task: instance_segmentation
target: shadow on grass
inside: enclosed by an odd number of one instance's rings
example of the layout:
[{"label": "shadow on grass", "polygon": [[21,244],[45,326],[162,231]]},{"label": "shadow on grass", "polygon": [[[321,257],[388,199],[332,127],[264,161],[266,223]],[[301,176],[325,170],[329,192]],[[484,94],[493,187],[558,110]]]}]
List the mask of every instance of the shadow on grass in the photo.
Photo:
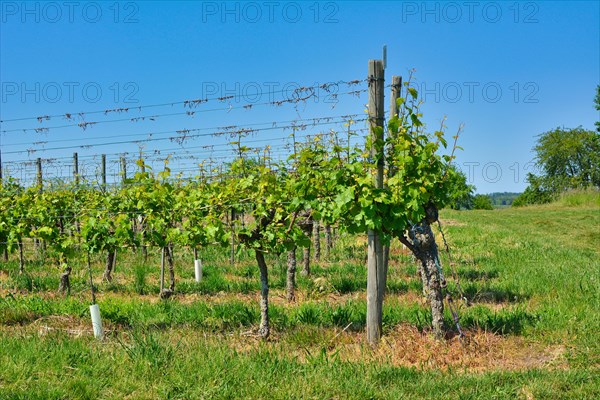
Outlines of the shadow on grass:
[{"label": "shadow on grass", "polygon": [[515,291],[510,289],[487,285],[482,287],[472,284],[467,284],[462,287],[465,296],[471,303],[475,303],[479,302],[484,303],[517,303],[531,298],[529,294]]},{"label": "shadow on grass", "polygon": [[341,294],[344,294],[358,291],[362,291],[366,289],[366,279],[359,279],[355,277],[343,276],[336,276],[331,279],[331,284],[335,290]]},{"label": "shadow on grass", "polygon": [[[517,335],[522,334],[524,330],[527,326],[532,326],[540,319],[537,315],[526,311],[519,307],[513,309],[494,311],[482,306],[474,306],[464,311],[460,319],[461,326],[465,329],[472,328],[476,328],[492,332],[496,334],[509,335],[507,334]],[[455,326],[450,318],[447,321],[448,326]]]},{"label": "shadow on grass", "polygon": [[[412,288],[414,288],[414,282],[411,286],[411,282],[416,280],[411,280],[407,281],[403,280],[388,280],[386,289],[388,293],[395,294],[401,294],[406,293]],[[421,282],[418,281],[415,283],[420,284]],[[419,285],[418,285],[417,289],[420,289]]]},{"label": "shadow on grass", "polygon": [[471,281],[490,280],[498,277],[499,275],[498,271],[494,270],[488,271],[481,271],[473,269],[459,269],[458,272],[459,278]]}]

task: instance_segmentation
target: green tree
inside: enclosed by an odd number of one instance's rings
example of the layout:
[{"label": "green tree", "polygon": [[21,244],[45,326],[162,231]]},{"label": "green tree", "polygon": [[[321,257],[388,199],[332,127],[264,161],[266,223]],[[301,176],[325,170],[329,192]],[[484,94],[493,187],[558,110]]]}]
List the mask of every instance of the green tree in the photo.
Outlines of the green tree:
[{"label": "green tree", "polygon": [[536,153],[537,163],[549,180],[551,185],[557,190],[592,186],[600,186],[600,134],[579,127],[574,129],[567,129],[558,128],[540,135],[538,142],[534,149]]},{"label": "green tree", "polygon": [[544,177],[541,177],[528,173],[527,180],[529,184],[525,191],[521,194],[513,201],[512,206],[517,207],[533,204],[542,204],[551,202],[554,197],[554,192],[550,189],[546,187],[544,183],[545,181]]},{"label": "green tree", "polygon": [[510,206],[514,200],[520,193],[506,192],[495,192],[487,194],[491,201],[494,206]]},{"label": "green tree", "polygon": [[518,206],[520,205],[549,202],[559,194],[570,189],[580,189],[590,187],[600,187],[600,133],[579,127],[572,129],[558,128],[540,135],[534,150],[536,154],[536,162],[542,173],[539,177],[529,173],[527,179],[529,185],[523,194],[516,199],[513,205]]},{"label": "green tree", "polygon": [[480,210],[493,210],[493,205],[489,196],[480,194],[478,194],[474,196],[473,203],[473,209]]},{"label": "green tree", "polygon": [[467,177],[462,171],[458,170],[454,164],[451,164],[449,169],[447,178],[449,182],[450,192],[450,199],[449,207],[455,210],[466,209],[468,210],[473,208],[473,200],[474,202],[473,192],[476,186],[467,184]]}]

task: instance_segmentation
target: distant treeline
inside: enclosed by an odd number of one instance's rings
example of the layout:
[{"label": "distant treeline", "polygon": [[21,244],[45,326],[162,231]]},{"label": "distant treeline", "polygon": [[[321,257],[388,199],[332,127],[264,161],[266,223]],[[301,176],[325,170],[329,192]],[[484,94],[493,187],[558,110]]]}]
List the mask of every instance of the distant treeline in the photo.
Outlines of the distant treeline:
[{"label": "distant treeline", "polygon": [[511,206],[513,201],[520,193],[508,192],[497,192],[488,194],[487,195],[490,199],[494,207]]}]

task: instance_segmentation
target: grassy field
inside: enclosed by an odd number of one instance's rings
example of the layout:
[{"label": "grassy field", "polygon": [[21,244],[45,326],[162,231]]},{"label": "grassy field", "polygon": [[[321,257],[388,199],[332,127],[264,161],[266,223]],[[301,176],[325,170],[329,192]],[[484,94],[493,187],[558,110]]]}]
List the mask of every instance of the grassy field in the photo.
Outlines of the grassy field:
[{"label": "grassy field", "polygon": [[[341,237],[331,254],[314,263],[311,278],[298,276],[297,302],[290,304],[285,299],[285,257],[269,257],[271,289],[271,314],[274,333],[267,342],[254,336],[259,320],[258,295],[258,270],[251,256],[242,254],[235,266],[229,265],[227,250],[205,249],[202,254],[205,267],[203,283],[194,283],[192,258],[188,251],[176,250],[177,296],[167,301],[158,300],[158,256],[152,252],[146,264],[130,251],[120,253],[113,284],[101,283],[102,260],[93,262],[97,296],[108,337],[103,341],[93,339],[89,314],[90,297],[84,265],[74,265],[72,294],[67,298],[57,295],[59,268],[41,263],[31,253],[26,275],[19,275],[16,259],[0,265],[0,399],[192,399],[211,398],[464,399],[600,399],[600,205],[597,194],[567,196],[550,205],[488,211],[442,211],[441,216],[462,290],[471,303],[459,307],[460,320],[469,340],[462,342],[455,336],[439,343],[429,334],[429,311],[421,296],[421,286],[413,259],[400,246],[392,249],[388,290],[384,310],[384,339],[378,348],[370,348],[364,338],[366,272],[364,239],[357,237]],[[458,291],[449,267],[445,269],[451,290]],[[449,264],[448,254],[441,254],[444,266]]]}]

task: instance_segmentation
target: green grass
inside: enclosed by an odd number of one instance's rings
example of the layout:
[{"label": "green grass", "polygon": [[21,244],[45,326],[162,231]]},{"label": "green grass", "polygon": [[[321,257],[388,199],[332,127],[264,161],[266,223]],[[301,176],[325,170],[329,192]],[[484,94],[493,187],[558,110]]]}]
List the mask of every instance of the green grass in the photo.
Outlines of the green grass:
[{"label": "green grass", "polygon": [[597,365],[600,361],[600,278],[600,210],[593,206],[582,207],[574,209],[565,207],[563,203],[559,202],[547,206],[518,209],[472,212],[445,212],[443,216],[460,222],[465,226],[451,226],[447,228],[457,253],[463,258],[469,258],[474,264],[475,275],[492,273],[497,286],[527,300],[523,303],[530,309],[534,309],[540,318],[527,334],[548,343],[570,342],[574,344],[573,355],[583,365]]},{"label": "green grass", "polygon": [[[210,248],[200,252],[205,266],[203,282],[194,283],[192,257],[185,251],[175,251],[178,295],[167,301],[158,301],[158,253],[150,252],[147,262],[131,252],[120,252],[113,284],[101,283],[102,259],[92,260],[97,296],[108,337],[103,342],[93,339],[89,322],[89,283],[84,261],[73,259],[72,296],[64,297],[56,295],[59,269],[29,253],[26,274],[19,275],[16,259],[0,265],[0,399],[71,399],[256,398],[283,399],[295,398],[538,399],[600,399],[600,206],[597,193],[572,193],[549,205],[486,211],[442,211],[441,217],[461,286],[471,305],[467,307],[457,300],[461,325],[477,342],[463,349],[455,339],[437,347],[428,335],[430,314],[426,305],[418,300],[422,289],[413,260],[397,248],[392,251],[383,321],[384,334],[390,341],[373,350],[359,340],[364,335],[366,274],[363,244],[355,237],[341,236],[330,257],[312,265],[313,277],[298,276],[299,301],[290,305],[283,300],[285,280],[285,255],[267,257],[270,266],[272,339],[265,343],[251,336],[259,323],[258,274],[252,255],[242,251],[235,266],[229,263],[229,251]],[[494,367],[474,368],[472,361],[438,361],[446,350],[468,357],[526,360],[518,370],[500,361]],[[448,254],[441,253],[450,290],[457,296],[459,288],[450,271]],[[539,349],[561,352],[553,363],[544,363]],[[398,361],[397,355],[417,357],[413,365]],[[446,324],[453,326],[450,312],[446,312]]]},{"label": "green grass", "polygon": [[[385,363],[377,364],[344,361],[325,351],[307,352],[303,358],[287,355],[281,346],[265,344],[248,351],[239,351],[201,335],[180,337],[173,343],[174,332],[133,332],[111,342],[102,343],[89,338],[70,338],[56,333],[41,337],[17,337],[4,333],[0,335],[3,345],[0,361],[3,365],[0,398],[13,399],[114,398],[153,399],[176,398],[252,398],[285,399],[293,398],[428,399],[450,398],[473,399],[556,398],[593,399],[600,395],[597,375],[591,370],[550,371],[539,369],[517,372],[496,371],[483,374],[464,371],[426,371],[413,367],[395,367]],[[299,332],[287,339],[291,342],[311,332]]]},{"label": "green grass", "polygon": [[579,207],[583,206],[590,207],[600,207],[600,192],[596,189],[588,189],[586,190],[581,190],[571,191],[561,194],[555,204],[556,205],[571,207]]}]

